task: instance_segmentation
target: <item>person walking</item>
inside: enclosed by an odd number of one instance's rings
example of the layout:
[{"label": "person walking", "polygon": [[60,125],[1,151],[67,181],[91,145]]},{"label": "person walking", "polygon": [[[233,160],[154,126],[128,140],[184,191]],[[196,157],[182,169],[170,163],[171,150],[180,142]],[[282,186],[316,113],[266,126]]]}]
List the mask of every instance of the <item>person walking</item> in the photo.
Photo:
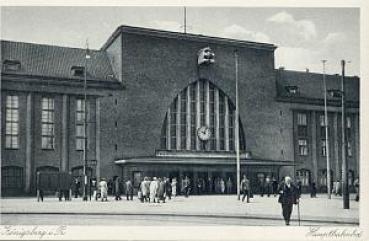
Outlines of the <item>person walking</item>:
[{"label": "person walking", "polygon": [[208,194],[212,194],[213,192],[213,181],[211,177],[208,177],[207,184],[207,188]]},{"label": "person walking", "polygon": [[359,200],[359,190],[360,192],[359,187],[359,177],[357,177],[354,182],[354,186],[356,194],[355,201],[358,202]]},{"label": "person walking", "polygon": [[227,190],[227,194],[231,194],[233,185],[232,182],[231,178],[229,177],[226,183]]},{"label": "person walking", "polygon": [[101,180],[99,184],[99,187],[101,195],[101,199],[102,203],[104,201],[108,201],[107,197],[108,195],[108,185],[105,179],[106,178],[101,178]]},{"label": "person walking", "polygon": [[310,194],[311,198],[316,198],[316,195],[317,191],[315,182],[313,182],[310,189]]},{"label": "person walking", "polygon": [[187,199],[191,191],[190,182],[190,180],[187,175],[184,180],[184,189],[183,187],[185,196]]},{"label": "person walking", "polygon": [[110,178],[107,183],[108,190],[107,188],[108,192],[107,190],[108,195],[112,195],[113,191],[113,187],[114,187],[112,179]]},{"label": "person walking", "polygon": [[166,196],[168,196],[168,199],[171,200],[172,192],[172,186],[170,182],[170,179],[169,178],[165,178],[165,186]]},{"label": "person walking", "polygon": [[150,181],[149,177],[145,177],[144,180],[142,192],[143,192],[143,197],[145,202],[150,202],[150,185],[151,181]]},{"label": "person walking", "polygon": [[220,180],[220,190],[221,194],[224,194],[225,192],[225,183],[222,177]]},{"label": "person walking", "polygon": [[121,195],[120,197],[121,193],[120,182],[120,177],[116,177],[115,182],[114,180],[114,185],[115,199],[116,201],[121,200]]},{"label": "person walking", "polygon": [[77,198],[78,198],[79,194],[80,184],[79,178],[76,177],[74,180],[73,185],[74,197]]},{"label": "person walking", "polygon": [[268,175],[265,179],[264,185],[264,189],[267,195],[267,197],[270,197],[271,191],[271,181],[269,176]]},{"label": "person walking", "polygon": [[149,189],[150,189],[149,193],[150,197],[149,202],[151,202],[155,203],[156,201],[157,189],[158,187],[157,182],[157,178],[155,177],[153,177],[153,179],[150,183]]},{"label": "person walking", "polygon": [[278,191],[278,182],[275,177],[273,177],[272,182],[272,190],[274,197],[277,195]]},{"label": "person walking", "polygon": [[134,190],[132,182],[130,179],[128,179],[125,184],[126,188],[125,186],[126,190],[126,199],[127,201],[132,200],[133,200],[133,194]]},{"label": "person walking", "polygon": [[243,195],[242,200],[242,202],[244,202],[246,195],[247,197],[247,203],[251,202],[250,201],[250,197],[251,191],[250,182],[247,178],[246,175],[243,175],[243,178],[241,182],[241,190]]},{"label": "person walking", "polygon": [[284,182],[281,186],[279,190],[280,195],[277,202],[281,203],[282,210],[282,214],[286,225],[290,225],[290,219],[294,204],[298,204],[299,200],[297,187],[295,187],[292,183],[290,176],[286,176],[284,180]]},{"label": "person walking", "polygon": [[198,178],[196,184],[197,189],[197,193],[198,195],[202,194],[202,190],[203,186],[202,187],[203,182],[202,184],[202,179],[200,178]]},{"label": "person walking", "polygon": [[158,188],[157,190],[158,202],[159,204],[161,200],[164,204],[165,202],[166,186],[165,181],[163,179],[159,178],[158,181]]},{"label": "person walking", "polygon": [[172,179],[171,188],[172,192],[172,196],[175,197],[177,196],[177,179],[175,178]]}]

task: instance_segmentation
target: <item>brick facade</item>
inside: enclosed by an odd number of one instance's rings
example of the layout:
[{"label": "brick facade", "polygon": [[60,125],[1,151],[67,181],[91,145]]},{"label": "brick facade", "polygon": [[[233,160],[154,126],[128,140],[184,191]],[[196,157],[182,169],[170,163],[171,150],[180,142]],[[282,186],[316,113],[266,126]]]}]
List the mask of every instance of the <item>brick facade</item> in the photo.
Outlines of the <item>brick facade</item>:
[{"label": "brick facade", "polygon": [[[319,170],[324,169],[325,158],[320,155],[319,115],[323,111],[322,98],[312,90],[304,92],[305,88],[313,88],[300,79],[309,78],[319,82],[321,78],[320,74],[313,75],[300,72],[293,73],[274,69],[274,45],[154,30],[122,26],[117,29],[98,53],[101,59],[92,66],[97,72],[89,76],[95,80],[88,81],[89,118],[88,125],[88,159],[98,160],[93,175],[110,179],[115,176],[122,176],[124,180],[130,178],[136,181],[144,176],[167,176],[180,178],[187,174],[195,180],[199,177],[206,179],[218,177],[235,180],[235,152],[203,151],[189,150],[185,152],[172,151],[159,154],[163,124],[168,110],[176,96],[189,85],[200,80],[207,80],[225,94],[231,103],[235,104],[235,51],[237,51],[239,67],[239,111],[246,147],[241,156],[241,171],[249,176],[257,192],[261,173],[272,176],[278,179],[286,175],[294,176],[294,171],[304,168],[312,172],[312,180],[318,182],[317,177]],[[75,150],[75,108],[76,98],[83,95],[83,86],[81,80],[72,80],[64,76],[57,76],[66,83],[58,85],[59,81],[54,79],[46,82],[42,77],[29,82],[27,77],[3,72],[2,107],[2,115],[5,116],[5,98],[10,92],[19,95],[19,133],[20,145],[17,150],[7,150],[2,143],[2,167],[15,166],[23,168],[23,191],[34,191],[35,170],[42,166],[55,167],[59,170],[72,171],[77,167],[82,165],[81,152]],[[41,117],[40,100],[45,95],[55,98],[55,150],[42,150],[40,132]],[[353,155],[349,159],[350,169],[357,173],[359,132],[358,123],[358,82],[348,83],[350,93],[348,110],[352,117],[352,145]],[[296,113],[300,111],[307,112],[308,118],[309,155],[299,156],[296,147]],[[332,99],[329,107],[330,123],[337,123],[337,129],[332,129],[331,154],[332,170],[337,173],[335,161],[341,159],[336,153],[341,153],[336,147],[334,133],[340,134],[339,106]],[[216,55],[214,64],[201,66],[197,66],[197,52],[208,45]],[[303,93],[298,98],[283,93],[285,85],[298,85]],[[339,86],[339,82],[332,80],[329,87]],[[2,118],[2,130],[5,130],[5,118]],[[113,80],[107,80],[107,75],[114,76]],[[28,132],[31,138],[26,138]],[[30,109],[27,113],[27,105]]]}]

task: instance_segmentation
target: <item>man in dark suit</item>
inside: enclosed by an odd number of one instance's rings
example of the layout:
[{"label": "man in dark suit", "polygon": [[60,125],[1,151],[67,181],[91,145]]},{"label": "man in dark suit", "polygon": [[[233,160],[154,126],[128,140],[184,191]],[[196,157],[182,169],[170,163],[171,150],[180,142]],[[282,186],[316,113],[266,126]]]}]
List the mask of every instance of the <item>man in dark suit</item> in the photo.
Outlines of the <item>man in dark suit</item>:
[{"label": "man in dark suit", "polygon": [[251,191],[250,181],[247,179],[246,175],[243,175],[243,178],[241,182],[241,192],[243,193],[242,202],[244,202],[246,195],[247,197],[247,203],[251,202],[250,201]]},{"label": "man in dark suit", "polygon": [[284,183],[280,186],[279,191],[280,196],[279,197],[278,202],[281,203],[282,208],[282,212],[285,222],[286,225],[289,225],[290,221],[290,217],[292,212],[293,206],[293,204],[298,204],[299,200],[298,189],[292,184],[290,176],[286,176],[284,180]]}]

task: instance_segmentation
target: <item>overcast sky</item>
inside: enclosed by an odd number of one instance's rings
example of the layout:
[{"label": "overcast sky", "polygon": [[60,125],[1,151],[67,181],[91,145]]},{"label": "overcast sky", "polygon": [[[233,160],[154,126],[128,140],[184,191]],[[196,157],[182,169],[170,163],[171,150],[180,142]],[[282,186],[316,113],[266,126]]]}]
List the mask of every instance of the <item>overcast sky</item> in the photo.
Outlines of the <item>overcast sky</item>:
[{"label": "overcast sky", "polygon": [[[276,68],[283,65],[286,69],[299,70],[304,70],[308,68],[313,72],[322,72],[321,59],[327,59],[327,73],[340,73],[340,59],[350,60],[346,71],[348,75],[360,75],[359,56],[360,52],[359,31],[359,8],[261,8],[187,7],[187,32],[206,35],[233,38],[245,40],[272,43],[278,46],[275,55]],[[91,48],[99,49],[115,29],[120,25],[126,25],[155,28],[159,29],[183,32],[183,8],[179,7],[1,7],[1,38],[8,40],[49,44],[72,47],[84,47],[87,37]]]}]

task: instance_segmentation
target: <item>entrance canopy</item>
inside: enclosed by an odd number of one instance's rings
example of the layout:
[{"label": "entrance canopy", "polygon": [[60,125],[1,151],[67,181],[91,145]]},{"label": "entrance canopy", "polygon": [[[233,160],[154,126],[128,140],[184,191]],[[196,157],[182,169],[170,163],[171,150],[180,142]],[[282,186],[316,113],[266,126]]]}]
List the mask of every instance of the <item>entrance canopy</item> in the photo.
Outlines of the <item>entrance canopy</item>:
[{"label": "entrance canopy", "polygon": [[[115,160],[115,164],[119,165],[138,164],[171,164],[194,165],[207,165],[211,166],[216,165],[236,165],[236,157],[216,157],[212,156],[206,157],[188,157],[160,156],[153,156],[151,157],[136,157],[119,160]],[[293,161],[268,160],[248,159],[241,159],[241,165],[250,165],[273,166],[292,166],[294,165]]]}]

